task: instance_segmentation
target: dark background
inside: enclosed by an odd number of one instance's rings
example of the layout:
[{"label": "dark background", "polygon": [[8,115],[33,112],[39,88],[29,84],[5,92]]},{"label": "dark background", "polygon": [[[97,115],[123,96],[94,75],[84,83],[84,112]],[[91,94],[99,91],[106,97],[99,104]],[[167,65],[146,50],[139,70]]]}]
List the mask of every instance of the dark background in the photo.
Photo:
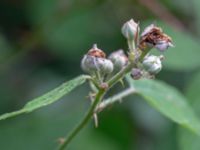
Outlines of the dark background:
[{"label": "dark background", "polygon": [[[171,48],[165,53],[166,57],[163,68],[157,79],[163,80],[168,83],[178,88],[183,94],[187,96],[191,105],[193,95],[197,94],[196,97],[200,97],[197,83],[195,87],[196,93],[191,94],[193,77],[198,75],[200,64],[200,31],[199,27],[200,23],[200,4],[199,0],[126,0],[122,1],[118,0],[0,0],[0,114],[13,111],[19,109],[28,101],[54,88],[63,82],[68,80],[83,73],[80,68],[80,61],[82,57],[91,47],[93,43],[97,43],[99,48],[103,49],[107,54],[120,48],[127,49],[126,41],[121,32],[121,27],[123,23],[132,18],[142,26],[141,30],[147,25],[151,23],[155,23],[161,26],[165,32],[171,36],[174,42],[175,48]],[[143,99],[135,96],[130,96],[124,100],[123,104],[116,104],[99,115],[99,126],[96,130],[91,122],[72,142],[70,145],[71,150],[172,150],[197,150],[200,146],[198,141],[193,149],[192,148],[193,144],[184,142],[184,139],[188,140],[190,133],[179,127],[149,106]],[[89,90],[88,86],[84,85],[54,104],[29,114],[22,115],[17,117],[0,122],[0,150],[53,150],[57,145],[60,138],[67,134],[82,117],[89,105],[87,97]],[[115,91],[117,92],[121,87],[119,84]],[[200,76],[195,82],[199,82]],[[200,110],[197,106],[196,110]]]}]

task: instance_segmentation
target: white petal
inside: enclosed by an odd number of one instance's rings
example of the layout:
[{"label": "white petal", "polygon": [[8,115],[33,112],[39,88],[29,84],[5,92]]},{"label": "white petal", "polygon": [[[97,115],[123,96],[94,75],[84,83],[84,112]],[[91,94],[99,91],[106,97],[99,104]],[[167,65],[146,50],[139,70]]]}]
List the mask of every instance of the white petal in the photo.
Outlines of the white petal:
[{"label": "white petal", "polygon": [[144,36],[150,32],[155,26],[156,25],[152,24],[148,26],[147,26],[142,33],[141,36]]},{"label": "white petal", "polygon": [[170,42],[162,41],[158,43],[157,43],[155,47],[156,48],[161,51],[163,51],[169,48],[170,47],[174,47],[174,45]]}]

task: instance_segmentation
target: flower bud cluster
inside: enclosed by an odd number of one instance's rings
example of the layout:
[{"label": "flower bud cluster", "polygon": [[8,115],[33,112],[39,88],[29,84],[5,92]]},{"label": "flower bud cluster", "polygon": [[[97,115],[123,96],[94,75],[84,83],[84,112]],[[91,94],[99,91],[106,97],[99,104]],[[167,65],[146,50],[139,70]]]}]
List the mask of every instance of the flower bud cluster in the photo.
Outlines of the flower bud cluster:
[{"label": "flower bud cluster", "polygon": [[[173,47],[172,41],[171,37],[164,33],[162,29],[152,24],[146,27],[140,36],[140,28],[138,23],[137,23],[132,19],[123,24],[122,29],[121,28],[122,33],[127,40],[128,44],[129,51],[127,52],[128,56],[127,57],[123,50],[118,50],[112,53],[107,57],[105,53],[95,45],[88,52],[83,58],[81,62],[81,66],[84,71],[89,74],[95,76],[100,75],[101,81],[105,81],[109,77],[114,75],[125,68],[125,71],[132,69],[131,71],[131,75],[133,79],[137,80],[143,77],[151,78],[162,70],[162,64],[163,56],[158,56],[150,55],[149,53],[152,48],[155,48],[162,52],[169,48],[169,47]],[[124,67],[129,66],[131,63],[131,67],[128,69]]]}]

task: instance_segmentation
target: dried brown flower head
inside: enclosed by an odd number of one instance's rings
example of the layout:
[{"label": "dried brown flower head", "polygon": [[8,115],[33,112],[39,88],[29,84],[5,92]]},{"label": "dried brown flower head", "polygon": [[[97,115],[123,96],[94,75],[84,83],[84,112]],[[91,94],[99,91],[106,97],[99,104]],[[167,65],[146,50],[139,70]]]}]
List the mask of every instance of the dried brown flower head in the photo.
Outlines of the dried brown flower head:
[{"label": "dried brown flower head", "polygon": [[106,55],[101,49],[97,48],[97,46],[95,43],[92,48],[92,49],[89,50],[87,54],[88,55],[101,58],[105,58],[106,56]]},{"label": "dried brown flower head", "polygon": [[152,48],[154,47],[161,51],[163,51],[167,49],[169,47],[173,47],[172,41],[171,37],[170,37],[163,32],[161,28],[158,27],[153,24],[152,24],[145,28],[145,29],[141,35],[141,37],[139,45],[140,49],[143,50],[147,48]]}]

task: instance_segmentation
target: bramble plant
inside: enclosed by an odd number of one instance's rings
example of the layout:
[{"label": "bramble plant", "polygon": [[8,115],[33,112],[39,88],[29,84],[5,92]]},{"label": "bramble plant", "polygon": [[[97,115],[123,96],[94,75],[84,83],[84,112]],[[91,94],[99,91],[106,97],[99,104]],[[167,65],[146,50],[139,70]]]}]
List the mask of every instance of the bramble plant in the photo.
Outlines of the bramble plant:
[{"label": "bramble plant", "polygon": [[[13,112],[4,114],[0,116],[0,120],[1,120],[16,116],[20,114],[32,112],[32,111],[44,106],[48,105],[58,100],[65,95],[69,93],[78,86],[83,84],[86,80],[90,83],[91,91],[89,97],[92,103],[89,107],[84,117],[71,132],[67,134],[67,137],[63,139],[58,148],[60,150],[64,150],[70,142],[89,121],[93,118],[95,122],[95,126],[98,126],[98,119],[97,115],[107,107],[127,96],[137,94],[143,97],[149,104],[171,120],[183,126],[200,135],[200,122],[187,102],[184,96],[173,87],[163,82],[156,80],[151,80],[161,71],[162,67],[163,56],[157,56],[150,54],[151,49],[155,48],[161,52],[165,52],[169,47],[173,47],[172,40],[168,35],[163,32],[161,28],[153,24],[147,26],[141,34],[139,24],[132,19],[125,23],[122,28],[122,33],[127,40],[128,46],[128,51],[118,50],[112,53],[107,58],[104,51],[98,48],[96,44],[84,55],[81,61],[81,67],[87,75],[81,75],[65,83],[51,91],[29,102],[20,110]],[[124,87],[124,90],[109,98],[104,99],[105,94],[116,84],[120,82],[125,82],[125,79],[128,84],[128,87]]]}]

